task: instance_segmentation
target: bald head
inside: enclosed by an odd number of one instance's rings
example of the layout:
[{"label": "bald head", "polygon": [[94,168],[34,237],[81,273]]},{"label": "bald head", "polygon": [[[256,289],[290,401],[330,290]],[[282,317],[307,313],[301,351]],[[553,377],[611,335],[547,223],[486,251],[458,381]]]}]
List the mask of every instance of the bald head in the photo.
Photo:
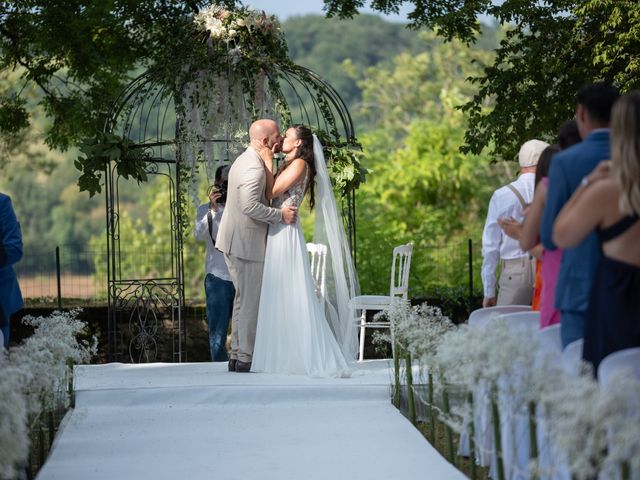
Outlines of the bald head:
[{"label": "bald head", "polygon": [[274,135],[279,133],[277,125],[274,120],[266,119],[259,119],[253,123],[250,127],[249,132],[250,140],[257,140],[263,143],[265,139],[268,139]]}]

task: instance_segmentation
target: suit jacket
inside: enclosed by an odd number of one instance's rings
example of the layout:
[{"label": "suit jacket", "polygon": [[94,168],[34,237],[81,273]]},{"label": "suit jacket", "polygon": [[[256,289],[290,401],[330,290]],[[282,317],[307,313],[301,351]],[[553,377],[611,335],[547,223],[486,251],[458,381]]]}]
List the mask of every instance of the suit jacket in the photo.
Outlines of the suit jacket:
[{"label": "suit jacket", "polygon": [[278,224],[282,218],[280,209],[271,208],[265,194],[266,180],[264,164],[258,153],[250,147],[237,158],[229,171],[227,201],[216,239],[216,248],[227,254],[247,260],[258,261],[264,261],[268,224]]},{"label": "suit jacket", "polygon": [[21,230],[12,206],[10,198],[6,195],[0,193],[0,308],[2,311],[4,320],[8,320],[13,313],[22,308],[23,302],[19,286],[15,272],[12,265],[18,262],[22,257],[23,252]]},{"label": "suit jacket", "polygon": [[[592,133],[580,143],[569,148],[555,155],[551,164],[549,175],[549,186],[541,226],[541,239],[545,248],[551,250],[557,249],[552,240],[553,224],[560,210],[578,187],[583,177],[587,176],[602,161],[610,158],[609,130],[599,130]],[[574,248],[566,249],[563,255],[555,293],[555,305],[556,309],[584,312],[588,305],[594,276],[602,254],[596,234],[592,232],[586,239]]]}]

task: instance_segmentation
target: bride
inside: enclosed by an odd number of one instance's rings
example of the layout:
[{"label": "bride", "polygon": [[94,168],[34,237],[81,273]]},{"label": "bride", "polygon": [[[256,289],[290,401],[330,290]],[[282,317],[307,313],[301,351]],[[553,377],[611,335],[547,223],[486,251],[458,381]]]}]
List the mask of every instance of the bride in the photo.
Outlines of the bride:
[{"label": "bride", "polygon": [[[267,196],[273,199],[272,205],[279,208],[284,205],[299,207],[308,192],[311,209],[316,208],[316,224],[314,240],[328,246],[325,298],[319,298],[311,275],[306,245],[299,221],[292,225],[274,224],[269,226],[252,367],[253,372],[300,374],[316,377],[344,377],[350,375],[349,363],[354,359],[357,346],[355,323],[348,305],[349,295],[356,295],[357,283],[343,226],[339,218],[320,142],[305,125],[295,125],[287,130],[281,149],[286,155],[286,161],[275,177],[267,171]],[[265,147],[254,145],[268,166],[272,165],[273,152]]]}]

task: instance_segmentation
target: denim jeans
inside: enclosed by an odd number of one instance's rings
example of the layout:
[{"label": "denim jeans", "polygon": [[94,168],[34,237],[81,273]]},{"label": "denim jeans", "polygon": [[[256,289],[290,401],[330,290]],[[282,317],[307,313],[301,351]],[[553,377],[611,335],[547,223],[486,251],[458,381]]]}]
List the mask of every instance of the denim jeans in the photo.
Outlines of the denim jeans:
[{"label": "denim jeans", "polygon": [[206,308],[206,314],[209,330],[209,341],[212,361],[216,362],[221,361],[227,361],[228,357],[226,349],[226,341],[229,324],[232,312],[235,290],[232,282],[220,279],[212,274],[208,273],[205,278]]}]

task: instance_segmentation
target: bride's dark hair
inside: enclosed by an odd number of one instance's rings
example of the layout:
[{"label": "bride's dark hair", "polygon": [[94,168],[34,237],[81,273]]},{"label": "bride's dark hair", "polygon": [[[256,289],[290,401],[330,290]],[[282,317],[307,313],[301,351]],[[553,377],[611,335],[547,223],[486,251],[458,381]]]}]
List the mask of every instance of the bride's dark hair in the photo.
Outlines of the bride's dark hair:
[{"label": "bride's dark hair", "polygon": [[310,208],[313,209],[315,204],[315,190],[314,192],[316,170],[315,169],[313,145],[314,143],[313,134],[309,127],[302,124],[295,124],[290,127],[294,129],[296,133],[296,139],[301,140],[301,144],[298,148],[296,154],[296,158],[301,158],[307,163],[309,170],[309,174],[305,191],[309,191],[309,200]]}]

